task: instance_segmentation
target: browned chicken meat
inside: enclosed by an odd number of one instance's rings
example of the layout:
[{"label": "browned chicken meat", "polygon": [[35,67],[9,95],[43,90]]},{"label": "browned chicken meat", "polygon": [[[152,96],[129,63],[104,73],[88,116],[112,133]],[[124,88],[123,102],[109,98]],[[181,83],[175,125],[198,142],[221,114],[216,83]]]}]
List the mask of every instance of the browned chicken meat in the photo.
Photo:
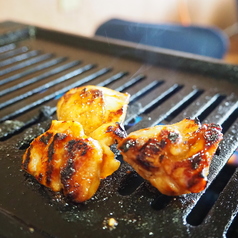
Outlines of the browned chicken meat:
[{"label": "browned chicken meat", "polygon": [[110,89],[105,87],[101,87],[97,86],[88,85],[69,90],[59,101],[57,105],[57,115],[59,120],[68,121],[72,120],[80,122],[84,129],[86,135],[88,135],[102,125],[106,123],[113,122],[123,123],[126,115],[127,106],[129,102],[130,95],[126,93],[121,93]]},{"label": "browned chicken meat", "polygon": [[113,123],[105,124],[97,129],[98,135],[97,133],[91,137],[85,136],[81,123],[70,121],[59,121],[53,120],[50,129],[38,137],[30,144],[23,157],[22,168],[27,172],[36,178],[38,182],[56,192],[61,191],[72,200],[76,202],[82,202],[92,197],[97,190],[100,183],[100,179],[112,174],[120,166],[120,162],[115,159],[115,155],[110,149],[110,145],[122,139],[126,134],[119,124]]},{"label": "browned chicken meat", "polygon": [[30,146],[26,151],[23,157],[22,168],[27,172],[35,177],[38,182],[48,187],[53,191],[62,191],[73,200],[77,202],[81,202],[90,198],[96,192],[100,182],[100,174],[102,163],[103,152],[99,143],[95,140],[84,135],[83,128],[79,123],[70,121],[66,122],[53,120],[50,129],[38,137],[30,144]]},{"label": "browned chicken meat", "polygon": [[124,129],[119,123],[106,123],[108,124],[104,124],[90,134],[90,138],[91,137],[99,142],[103,150],[103,159],[101,171],[101,175],[100,173],[101,178],[105,178],[110,175],[119,168],[121,162],[117,160],[115,155],[112,151],[110,147],[115,144],[118,144],[122,139],[126,137],[126,133]]},{"label": "browned chicken meat", "polygon": [[163,194],[174,196],[190,193],[196,193],[202,191],[206,186],[210,163],[213,156],[217,149],[219,143],[222,139],[221,127],[216,124],[207,124],[201,125],[197,119],[185,119],[180,122],[170,125],[160,125],[153,127],[136,131],[131,133],[119,143],[118,147],[122,154],[125,161],[129,163],[143,178],[147,180]]},{"label": "browned chicken meat", "polygon": [[125,93],[121,93],[107,88],[89,85],[73,89],[66,93],[59,101],[57,107],[57,113],[59,121],[54,120],[49,130],[34,140],[26,151],[23,157],[22,167],[25,171],[34,176],[39,183],[48,187],[53,191],[61,191],[75,202],[82,202],[92,197],[95,193],[100,183],[100,179],[104,178],[110,175],[119,168],[120,162],[115,158],[115,154],[111,151],[110,147],[123,139],[127,135],[120,124],[123,122],[125,117],[130,95]]},{"label": "browned chicken meat", "polygon": [[162,125],[136,131],[127,136],[121,124],[124,121],[129,100],[129,94],[117,92],[107,88],[89,85],[73,89],[66,93],[59,101],[57,107],[57,114],[59,121],[53,120],[50,129],[38,137],[30,144],[23,157],[22,168],[36,178],[38,182],[56,192],[61,191],[75,202],[82,202],[91,198],[98,189],[101,179],[106,178],[119,168],[120,163],[116,158],[110,147],[114,144],[118,144],[118,148],[127,162],[144,178],[164,194],[171,195],[177,195],[200,192],[206,185],[206,177],[209,171],[210,162],[222,138],[221,127],[215,124],[207,124],[201,125],[198,120],[185,119],[178,123],[171,125]]}]

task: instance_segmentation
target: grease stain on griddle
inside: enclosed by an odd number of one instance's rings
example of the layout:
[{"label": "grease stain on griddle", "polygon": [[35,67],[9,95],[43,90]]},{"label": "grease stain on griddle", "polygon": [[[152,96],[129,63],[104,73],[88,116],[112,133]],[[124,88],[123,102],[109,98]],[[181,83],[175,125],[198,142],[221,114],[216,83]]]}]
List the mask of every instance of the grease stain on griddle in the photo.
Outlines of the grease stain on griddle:
[{"label": "grease stain on griddle", "polygon": [[16,120],[8,120],[4,121],[1,125],[0,130],[0,138],[7,136],[7,135],[13,131],[15,131],[19,129],[24,126],[24,123],[20,121]]}]

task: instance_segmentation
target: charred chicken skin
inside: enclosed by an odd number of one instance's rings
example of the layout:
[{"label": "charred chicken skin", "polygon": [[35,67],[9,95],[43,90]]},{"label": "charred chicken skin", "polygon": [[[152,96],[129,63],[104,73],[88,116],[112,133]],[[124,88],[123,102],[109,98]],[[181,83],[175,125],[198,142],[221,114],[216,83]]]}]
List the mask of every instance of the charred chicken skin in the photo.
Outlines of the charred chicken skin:
[{"label": "charred chicken skin", "polygon": [[102,158],[103,152],[99,143],[91,138],[84,135],[83,128],[79,123],[75,122],[52,121],[50,129],[38,137],[31,143],[29,148],[26,151],[23,157],[22,168],[27,172],[35,177],[38,182],[48,187],[53,191],[57,192],[62,190],[64,194],[68,196],[73,200],[77,202],[81,202],[87,200],[96,192],[100,182],[100,174],[102,163]]},{"label": "charred chicken skin", "polygon": [[30,144],[23,157],[22,168],[27,172],[36,178],[38,182],[56,192],[61,191],[72,200],[76,202],[82,202],[91,198],[97,190],[101,179],[110,175],[119,168],[120,162],[115,159],[114,153],[110,150],[110,146],[125,137],[125,132],[121,126],[117,123],[109,123],[99,127],[91,137],[85,135],[81,123],[70,121],[59,121],[53,120],[50,129],[38,137]]},{"label": "charred chicken skin", "polygon": [[90,134],[90,138],[91,137],[99,142],[103,151],[103,159],[102,163],[101,174],[100,175],[102,179],[105,178],[110,175],[120,167],[120,161],[117,160],[115,155],[110,148],[113,144],[118,144],[122,139],[126,137],[126,133],[124,129],[119,123],[106,123],[101,126]]},{"label": "charred chicken skin", "polygon": [[82,202],[91,198],[96,192],[102,179],[106,178],[119,168],[120,163],[116,158],[110,147],[115,143],[123,156],[124,160],[130,164],[143,178],[147,180],[161,192],[165,194],[174,196],[183,194],[200,192],[205,188],[211,160],[222,138],[221,127],[215,124],[207,124],[201,125],[198,120],[186,119],[172,125],[161,125],[133,132],[127,136],[122,124],[125,118],[130,95],[125,93],[121,93],[107,88],[89,85],[73,89],[66,93],[59,101],[57,105],[57,114],[59,121],[53,120],[50,129],[32,141],[23,158],[22,167],[25,171],[35,177],[38,182],[56,192],[62,191],[68,197],[75,202]]},{"label": "charred chicken skin", "polygon": [[66,93],[59,101],[57,107],[57,114],[59,121],[54,120],[49,130],[44,133],[34,140],[26,151],[23,157],[22,168],[27,172],[36,178],[38,182],[56,192],[61,191],[75,202],[82,202],[92,197],[95,193],[100,183],[100,179],[106,178],[119,168],[120,162],[115,158],[115,154],[111,151],[110,146],[117,143],[123,139],[126,135],[125,131],[121,125],[125,117],[130,95],[125,93],[121,93],[107,88],[89,85],[73,89]]},{"label": "charred chicken skin", "polygon": [[59,120],[68,121],[72,120],[80,122],[84,129],[86,135],[88,135],[102,125],[106,123],[114,122],[123,123],[126,115],[127,106],[129,102],[130,95],[126,93],[121,93],[111,89],[103,87],[89,85],[76,88],[72,89],[67,92],[59,101],[57,105],[57,116]]},{"label": "charred chicken skin", "polygon": [[198,119],[185,119],[173,125],[160,125],[153,127],[136,131],[131,133],[119,143],[118,147],[125,161],[129,163],[143,178],[147,180],[162,193],[167,195],[174,196],[190,193],[196,193],[202,191],[206,186],[210,163],[213,156],[217,149],[218,145],[222,138],[221,127],[216,124],[207,124],[201,125]]}]

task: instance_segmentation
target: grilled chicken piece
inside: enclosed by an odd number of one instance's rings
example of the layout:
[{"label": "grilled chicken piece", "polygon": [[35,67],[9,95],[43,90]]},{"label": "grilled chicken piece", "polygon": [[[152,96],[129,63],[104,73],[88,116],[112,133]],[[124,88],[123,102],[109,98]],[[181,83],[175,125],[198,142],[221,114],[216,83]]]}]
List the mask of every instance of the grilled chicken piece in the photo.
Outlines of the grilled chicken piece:
[{"label": "grilled chicken piece", "polygon": [[201,125],[197,119],[185,119],[173,125],[161,125],[145,129],[142,129],[131,133],[119,143],[118,147],[122,154],[125,161],[129,163],[143,178],[147,180],[163,194],[174,196],[190,193],[196,193],[201,191],[205,188],[207,181],[207,177],[211,160],[217,148],[219,143],[222,139],[221,127],[216,124],[207,124]]},{"label": "grilled chicken piece", "polygon": [[89,85],[76,88],[72,89],[65,94],[58,102],[57,107],[57,116],[59,120],[68,121],[72,120],[77,121],[81,123],[84,129],[86,135],[88,135],[102,125],[106,123],[112,122],[116,122],[123,123],[126,113],[127,107],[129,100],[129,94],[125,93],[121,93],[104,87],[94,86]]},{"label": "grilled chicken piece", "polygon": [[23,157],[22,168],[27,172],[32,175],[42,184],[54,191],[62,191],[75,202],[82,202],[92,197],[97,190],[100,183],[100,175],[102,164],[103,152],[99,143],[95,140],[84,135],[84,131],[80,123],[71,121],[56,121],[54,120],[49,130],[38,137],[31,143],[29,148],[26,151]]},{"label": "grilled chicken piece", "polygon": [[122,139],[126,137],[126,133],[124,129],[119,123],[106,123],[108,124],[104,124],[98,128],[89,135],[91,137],[99,142],[103,150],[103,160],[102,164],[101,173],[100,175],[102,179],[105,178],[110,175],[119,168],[120,164],[120,160],[119,162],[115,157],[115,155],[112,151],[110,147],[115,144],[118,144]]}]

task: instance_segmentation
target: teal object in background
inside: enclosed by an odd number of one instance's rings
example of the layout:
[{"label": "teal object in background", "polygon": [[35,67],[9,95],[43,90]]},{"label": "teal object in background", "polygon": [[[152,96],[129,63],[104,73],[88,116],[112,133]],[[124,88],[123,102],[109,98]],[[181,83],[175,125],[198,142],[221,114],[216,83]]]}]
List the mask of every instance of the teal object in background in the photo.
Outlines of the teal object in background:
[{"label": "teal object in background", "polygon": [[216,28],[212,28],[190,25],[192,26],[186,26],[171,24],[160,24],[142,23],[126,21],[118,19],[112,19],[102,24],[96,31],[95,35],[101,36],[133,42],[141,44],[153,46],[168,49],[190,53],[214,58],[220,59],[224,56],[228,49],[229,43],[228,38],[224,32]]}]

